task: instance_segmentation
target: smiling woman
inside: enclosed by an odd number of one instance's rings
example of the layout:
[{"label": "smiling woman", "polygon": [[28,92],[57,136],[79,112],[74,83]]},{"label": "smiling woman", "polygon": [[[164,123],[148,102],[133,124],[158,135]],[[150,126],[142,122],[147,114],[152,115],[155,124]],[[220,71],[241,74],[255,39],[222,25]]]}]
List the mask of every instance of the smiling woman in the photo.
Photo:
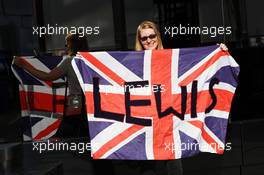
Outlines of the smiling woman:
[{"label": "smiling woman", "polygon": [[148,50],[159,49],[163,49],[163,45],[161,39],[160,33],[157,27],[153,22],[149,21],[144,21],[138,26],[137,30],[136,39],[135,50],[139,51],[140,50]]},{"label": "smiling woman", "polygon": [[[154,23],[150,21],[143,21],[138,27],[136,37],[135,50],[139,51],[142,50],[156,50],[163,49],[163,46],[161,38],[160,33],[155,23]],[[146,160],[148,161],[142,161],[138,162],[140,168],[140,172],[142,175],[147,174],[157,174],[154,172],[159,172],[163,174],[176,175],[181,175],[183,174],[182,163],[180,159],[176,160],[171,160],[165,161],[159,160],[161,161],[154,160],[156,161],[152,161]]]}]

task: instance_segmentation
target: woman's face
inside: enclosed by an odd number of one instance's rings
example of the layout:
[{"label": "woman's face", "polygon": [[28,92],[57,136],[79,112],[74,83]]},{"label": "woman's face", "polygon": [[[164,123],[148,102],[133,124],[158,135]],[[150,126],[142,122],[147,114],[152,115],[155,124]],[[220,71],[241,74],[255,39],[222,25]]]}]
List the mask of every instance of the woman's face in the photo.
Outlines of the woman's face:
[{"label": "woman's face", "polygon": [[141,29],[140,34],[140,41],[142,45],[145,50],[150,50],[157,49],[158,46],[158,42],[157,35],[152,28],[149,28],[145,29]]}]

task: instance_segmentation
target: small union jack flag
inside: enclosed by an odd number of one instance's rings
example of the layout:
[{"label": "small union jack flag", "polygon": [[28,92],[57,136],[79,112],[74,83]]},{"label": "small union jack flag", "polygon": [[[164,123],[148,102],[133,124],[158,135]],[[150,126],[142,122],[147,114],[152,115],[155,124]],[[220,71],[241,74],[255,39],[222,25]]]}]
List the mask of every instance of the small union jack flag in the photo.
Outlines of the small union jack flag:
[{"label": "small union jack flag", "polygon": [[91,142],[91,153],[93,158],[98,159],[160,160],[175,159],[192,156],[200,152],[208,152],[220,154],[224,153],[227,123],[232,100],[237,84],[237,78],[239,71],[239,67],[230,54],[214,46],[209,47],[137,51],[113,52],[81,52],[73,59],[72,64],[86,97],[86,103]]},{"label": "small union jack flag", "polygon": [[[60,124],[64,109],[65,86],[60,88],[59,89],[59,85],[65,84],[65,80],[59,79],[53,82],[44,81],[40,80],[24,70],[12,64],[12,70],[14,74],[19,81],[20,82],[19,87],[20,98],[22,119],[23,129],[23,134],[24,140],[40,140],[47,139],[53,136],[56,132]],[[60,64],[64,57],[58,57],[50,56],[38,58],[34,58],[33,56],[26,56],[20,57],[24,62],[24,63],[43,71],[48,72]]]}]

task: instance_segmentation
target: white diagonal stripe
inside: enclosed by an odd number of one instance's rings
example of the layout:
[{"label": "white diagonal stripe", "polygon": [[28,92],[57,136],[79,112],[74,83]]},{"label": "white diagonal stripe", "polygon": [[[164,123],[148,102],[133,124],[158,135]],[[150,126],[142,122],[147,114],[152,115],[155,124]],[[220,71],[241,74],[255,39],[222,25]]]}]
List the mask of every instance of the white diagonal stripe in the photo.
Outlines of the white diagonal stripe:
[{"label": "white diagonal stripe", "polygon": [[218,48],[216,49],[207,56],[197,64],[191,68],[191,69],[186,72],[181,76],[179,77],[178,81],[180,82],[184,80],[186,78],[196,70],[209,60],[210,60],[213,55],[220,51],[220,49]]},{"label": "white diagonal stripe", "polygon": [[111,140],[121,133],[123,132],[130,127],[131,127],[131,124],[122,123],[120,122],[116,122],[106,128],[95,136],[91,141],[92,150],[92,154],[93,154],[97,151],[104,145]]},{"label": "white diagonal stripe", "polygon": [[[95,66],[89,62],[89,61],[82,57],[76,56],[75,59],[80,59],[84,61],[84,63],[96,72],[106,80],[110,83],[115,86],[121,86],[118,83],[113,80],[107,75],[100,70]],[[77,67],[77,65],[72,63],[74,69],[77,74],[76,74],[78,78],[79,80],[79,81],[83,79],[80,79],[79,78],[81,78],[81,74],[77,72],[79,72],[79,71]],[[80,82],[81,86],[85,83],[82,82],[84,81]]]},{"label": "white diagonal stripe", "polygon": [[130,142],[132,140],[139,135],[143,133],[144,133],[145,129],[144,131],[144,128],[143,128],[138,131],[132,134],[127,138],[125,139],[110,150],[104,154],[101,158],[106,158],[111,155],[111,154],[119,149],[123,146]]},{"label": "white diagonal stripe", "polygon": [[34,118],[35,117],[39,117],[43,119],[41,120],[35,124],[32,128],[32,138],[35,138],[40,132],[44,130],[49,126],[58,120],[58,119],[49,118],[37,115],[31,115],[30,117]]},{"label": "white diagonal stripe", "polygon": [[224,119],[228,119],[229,117],[229,112],[217,110],[215,109],[213,110],[208,113],[206,113],[206,118],[208,116],[212,116],[218,118]]},{"label": "white diagonal stripe", "polygon": [[[217,61],[200,74],[196,79],[197,81],[198,79],[198,82],[205,82],[209,80],[209,79],[215,75],[215,73],[223,67],[228,66],[230,66],[229,60],[231,59],[230,56],[221,56]],[[198,84],[199,87],[199,83]]]},{"label": "white diagonal stripe", "polygon": [[198,139],[197,141],[199,142],[200,137],[201,139],[201,130],[198,128],[189,123],[184,121],[183,123],[182,121],[180,126],[179,124],[179,131],[182,131],[183,132],[190,137],[197,139]]},{"label": "white diagonal stripe", "polygon": [[92,55],[99,61],[114,72],[116,74],[120,77],[127,82],[136,81],[142,81],[142,79],[135,74],[119,62],[115,59],[109,54],[106,52],[90,52],[91,56]]}]

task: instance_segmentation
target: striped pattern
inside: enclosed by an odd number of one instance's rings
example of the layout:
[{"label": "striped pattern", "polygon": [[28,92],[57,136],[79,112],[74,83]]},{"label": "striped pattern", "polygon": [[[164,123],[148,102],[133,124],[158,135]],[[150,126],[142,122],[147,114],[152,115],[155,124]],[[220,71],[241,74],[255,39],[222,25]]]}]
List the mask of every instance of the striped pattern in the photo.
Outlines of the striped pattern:
[{"label": "striped pattern", "polygon": [[[21,110],[22,119],[23,127],[23,136],[25,141],[30,140],[34,140],[34,141],[47,139],[53,136],[56,132],[60,124],[64,109],[65,89],[64,87],[60,88],[54,88],[53,85],[57,83],[65,83],[64,79],[59,79],[53,82],[43,81],[38,79],[24,70],[13,65],[12,66],[12,70],[14,74],[19,81],[20,82],[19,87]],[[60,64],[63,59],[62,57],[44,57],[40,59],[34,58],[29,56],[27,57],[20,57],[24,62],[24,63],[43,71],[48,72],[55,67]]]},{"label": "striped pattern", "polygon": [[[222,154],[225,147],[225,139],[227,123],[232,100],[237,84],[237,78],[239,71],[239,67],[229,53],[222,51],[214,45],[207,47],[182,49],[170,49],[134,52],[82,52],[73,59],[72,64],[86,97],[87,111],[91,139],[92,157],[96,159],[101,159],[162,160],[175,159],[192,156],[200,152],[208,152]],[[130,100],[150,100],[150,105],[146,106],[131,106],[131,115],[137,118],[151,119],[151,126],[144,126],[126,122],[126,116],[120,121],[109,119],[105,117],[95,116],[95,111],[93,81],[94,76],[99,78],[100,100],[101,110],[119,114],[126,114],[124,86],[125,82],[143,81],[148,80],[150,86],[139,89],[131,89]],[[158,117],[157,102],[152,87],[157,84],[162,84],[165,90],[161,94],[161,112],[171,107],[178,112],[182,112],[182,100],[181,87],[186,86],[186,110],[183,120],[171,113],[162,118]],[[196,118],[191,117],[192,92],[193,80],[197,81],[197,91]],[[217,100],[213,108],[209,112],[205,112],[212,102],[209,86],[210,82],[213,78],[217,78],[220,82],[212,87]]]}]

